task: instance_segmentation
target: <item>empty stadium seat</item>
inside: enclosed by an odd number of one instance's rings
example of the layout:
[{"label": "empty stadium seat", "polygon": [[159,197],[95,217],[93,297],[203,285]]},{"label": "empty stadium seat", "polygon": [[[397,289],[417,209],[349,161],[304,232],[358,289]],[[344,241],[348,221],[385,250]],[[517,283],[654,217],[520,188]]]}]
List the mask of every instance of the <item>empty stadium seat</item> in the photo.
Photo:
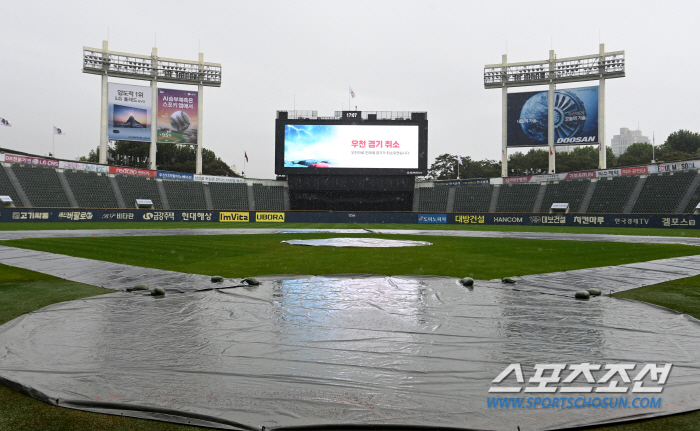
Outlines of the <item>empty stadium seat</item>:
[{"label": "empty stadium seat", "polygon": [[118,208],[119,206],[110,182],[108,177],[95,172],[66,170],[64,173],[80,208]]},{"label": "empty stadium seat", "polygon": [[168,202],[171,209],[207,209],[203,186],[202,182],[193,182],[173,180],[164,180],[163,184]]},{"label": "empty stadium seat", "polygon": [[500,186],[498,201],[496,208],[496,212],[532,212],[539,189],[539,184],[509,184]]},{"label": "empty stadium seat", "polygon": [[13,164],[12,169],[19,182],[33,207],[49,207],[70,208],[71,206],[60,182],[57,174],[54,168]]},{"label": "empty stadium seat", "polygon": [[446,212],[447,206],[447,200],[449,191],[449,187],[444,186],[440,187],[424,187],[420,188],[418,210],[421,212],[430,212],[441,213]]},{"label": "empty stadium seat", "polygon": [[248,195],[248,186],[244,183],[224,183],[212,182],[208,184],[214,209],[221,210],[249,210]]},{"label": "empty stadium seat", "polygon": [[493,186],[489,185],[469,185],[467,186],[460,186],[455,188],[455,198],[453,210],[455,212],[488,212],[491,198],[493,190]]},{"label": "empty stadium seat", "polygon": [[253,189],[256,211],[284,211],[284,186],[266,186],[260,183],[253,183]]},{"label": "empty stadium seat", "polygon": [[16,207],[21,207],[22,203],[14,187],[10,181],[5,171],[4,167],[0,166],[0,196],[10,196],[13,202]]},{"label": "empty stadium seat", "polygon": [[116,175],[115,177],[127,207],[131,208],[134,206],[136,199],[150,199],[153,203],[155,209],[163,209],[163,205],[161,200],[156,181],[150,178],[137,177],[122,175]]},{"label": "empty stadium seat", "polygon": [[630,197],[639,179],[639,176],[621,176],[617,177],[600,178],[597,184],[586,213],[622,213],[625,206]]},{"label": "empty stadium seat", "polygon": [[546,189],[540,212],[548,212],[553,203],[569,203],[569,212],[578,212],[583,199],[590,183],[590,179],[584,179],[580,180],[568,180],[557,183],[548,183]]},{"label": "empty stadium seat", "polygon": [[691,183],[697,174],[697,170],[691,170],[660,174],[652,174],[648,176],[635,205],[632,211],[634,213],[673,213],[683,197]]}]

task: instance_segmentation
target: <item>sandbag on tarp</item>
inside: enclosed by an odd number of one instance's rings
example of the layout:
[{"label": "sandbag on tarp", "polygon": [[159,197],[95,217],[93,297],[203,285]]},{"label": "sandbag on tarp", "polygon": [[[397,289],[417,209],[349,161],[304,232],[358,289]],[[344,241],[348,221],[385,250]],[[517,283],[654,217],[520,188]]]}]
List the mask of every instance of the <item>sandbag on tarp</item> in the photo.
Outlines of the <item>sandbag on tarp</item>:
[{"label": "sandbag on tarp", "polygon": [[377,248],[394,247],[411,247],[432,245],[432,243],[423,241],[399,240],[394,240],[375,238],[329,238],[327,239],[306,239],[286,240],[280,242],[292,245],[313,246],[344,247],[373,247]]},{"label": "sandbag on tarp", "polygon": [[[219,428],[271,428],[328,425],[455,427],[461,429],[501,430],[506,429],[541,430],[590,425],[671,414],[700,408],[700,323],[694,319],[653,305],[602,296],[579,302],[575,298],[498,288],[465,289],[454,277],[389,277],[375,276],[283,277],[265,276],[261,286],[171,294],[156,300],[148,296],[118,293],[56,304],[16,319],[0,327],[0,380],[51,402],[80,409],[168,420],[195,418]],[[561,388],[587,385],[583,375],[570,384],[556,383],[557,393],[525,393],[523,389],[539,386],[531,382],[536,364],[580,365],[585,364],[634,364],[628,378],[634,379],[646,364],[673,364],[662,393],[632,393],[633,382],[625,383],[617,375],[605,383],[588,384],[597,388],[618,382],[628,393],[562,393]],[[616,398],[655,397],[663,400],[653,408],[506,408],[488,403],[506,397],[519,398],[612,397]],[[522,384],[514,372],[499,383],[492,382],[512,364],[519,364],[524,375]],[[520,387],[520,393],[489,393],[491,387]],[[648,372],[642,379],[643,387],[659,387]],[[568,368],[560,373],[562,382],[571,372]],[[605,373],[593,371],[597,382]]]}]

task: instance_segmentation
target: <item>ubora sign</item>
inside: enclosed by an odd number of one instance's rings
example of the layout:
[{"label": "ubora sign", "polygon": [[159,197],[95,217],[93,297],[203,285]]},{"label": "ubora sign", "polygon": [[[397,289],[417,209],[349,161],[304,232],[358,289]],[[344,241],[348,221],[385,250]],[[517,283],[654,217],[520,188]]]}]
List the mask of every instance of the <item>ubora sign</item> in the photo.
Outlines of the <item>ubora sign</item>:
[{"label": "ubora sign", "polygon": [[280,212],[257,212],[256,215],[256,222],[285,222],[285,214]]}]

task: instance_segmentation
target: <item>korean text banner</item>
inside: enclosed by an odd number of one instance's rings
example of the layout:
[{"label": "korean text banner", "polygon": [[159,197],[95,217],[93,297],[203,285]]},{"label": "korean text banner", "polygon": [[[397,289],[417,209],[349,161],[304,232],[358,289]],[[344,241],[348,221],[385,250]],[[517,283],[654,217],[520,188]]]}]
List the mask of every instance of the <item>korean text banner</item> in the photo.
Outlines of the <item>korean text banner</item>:
[{"label": "korean text banner", "polygon": [[194,91],[187,91],[168,89],[158,89],[158,116],[157,125],[158,129],[157,138],[158,143],[196,144],[198,132],[198,92]]},{"label": "korean text banner", "polygon": [[385,169],[418,169],[418,159],[419,127],[411,125],[294,125],[286,124],[285,129],[284,154],[284,168],[362,168]]},{"label": "korean text banner", "polygon": [[152,117],[151,107],[152,103],[151,96],[151,91],[149,87],[112,83],[108,83],[108,139],[145,142],[150,142]]},{"label": "korean text banner", "polygon": [[[554,123],[554,145],[589,144],[598,143],[598,86],[580,88],[555,90]],[[507,97],[507,146],[512,147],[544,146],[548,145],[548,91],[538,92],[510,93]]]}]

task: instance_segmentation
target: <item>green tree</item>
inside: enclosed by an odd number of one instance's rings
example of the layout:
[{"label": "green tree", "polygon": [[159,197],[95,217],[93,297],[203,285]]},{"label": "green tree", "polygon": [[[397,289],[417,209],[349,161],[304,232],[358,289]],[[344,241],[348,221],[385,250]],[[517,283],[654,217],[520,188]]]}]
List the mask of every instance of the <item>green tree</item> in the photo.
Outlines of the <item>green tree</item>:
[{"label": "green tree", "polygon": [[651,144],[645,143],[635,143],[630,145],[624,153],[619,156],[616,166],[630,166],[650,163],[653,158],[653,148]]},{"label": "green tree", "polygon": [[682,129],[670,134],[663,145],[663,151],[669,153],[682,153],[693,156],[700,150],[700,134]]},{"label": "green tree", "polygon": [[[159,143],[156,147],[156,163],[157,169],[162,170],[186,173],[194,173],[196,166],[196,146]],[[125,141],[115,141],[113,146],[108,146],[108,152],[107,156],[108,164],[142,168],[149,168],[149,161],[150,143]],[[202,154],[202,172],[206,175],[231,176],[240,176],[231,170],[229,166],[211,150],[203,149]],[[91,150],[87,157],[83,156],[79,160],[96,163],[99,159],[99,147],[95,150]]]}]

